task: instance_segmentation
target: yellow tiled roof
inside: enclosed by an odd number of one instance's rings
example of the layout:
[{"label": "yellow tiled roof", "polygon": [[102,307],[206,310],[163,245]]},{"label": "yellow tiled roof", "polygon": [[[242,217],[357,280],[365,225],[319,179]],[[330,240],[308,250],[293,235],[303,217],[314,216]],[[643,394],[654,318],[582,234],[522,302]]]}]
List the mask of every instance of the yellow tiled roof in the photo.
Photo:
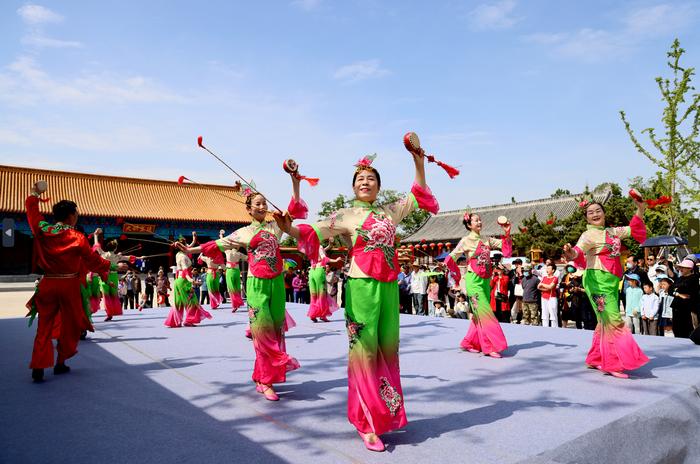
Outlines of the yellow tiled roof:
[{"label": "yellow tiled roof", "polygon": [[57,171],[0,165],[0,212],[15,213],[25,212],[24,202],[33,184],[40,179],[47,180],[48,188],[46,195],[53,201],[41,204],[41,212],[49,213],[54,202],[64,199],[76,201],[80,215],[124,218],[208,222],[232,222],[243,223],[251,221],[244,204],[245,200],[233,187],[217,185],[191,184],[180,185],[176,182]]}]

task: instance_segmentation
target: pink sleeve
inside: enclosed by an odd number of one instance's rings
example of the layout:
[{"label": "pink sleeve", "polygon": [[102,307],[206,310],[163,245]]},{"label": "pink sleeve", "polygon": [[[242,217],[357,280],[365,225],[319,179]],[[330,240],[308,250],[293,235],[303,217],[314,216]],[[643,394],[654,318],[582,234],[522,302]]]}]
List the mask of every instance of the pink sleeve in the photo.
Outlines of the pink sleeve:
[{"label": "pink sleeve", "polygon": [[311,262],[315,262],[319,260],[319,253],[320,241],[314,228],[306,224],[300,224],[298,227],[300,233],[297,248],[308,257]]},{"label": "pink sleeve", "polygon": [[429,187],[426,184],[426,187],[422,187],[414,182],[411,191],[417,201],[418,207],[429,212],[433,214],[437,214],[439,210],[439,205],[437,199],[433,195]]},{"label": "pink sleeve", "polygon": [[211,241],[207,242],[201,246],[201,253],[204,255],[209,257],[213,259],[214,263],[219,264],[224,264],[224,261],[222,253],[218,245],[216,239]]},{"label": "pink sleeve", "polygon": [[308,216],[308,207],[305,202],[300,197],[298,201],[296,201],[293,196],[289,204],[287,209],[289,213],[293,219],[306,219]]},{"label": "pink sleeve", "polygon": [[646,240],[647,236],[646,226],[643,220],[638,216],[634,215],[630,222],[631,235],[633,239],[637,241],[638,243],[642,243]]},{"label": "pink sleeve", "polygon": [[459,285],[461,278],[461,272],[459,268],[455,262],[449,254],[444,262],[448,269],[456,285]]},{"label": "pink sleeve", "polygon": [[586,261],[584,252],[577,245],[572,248],[577,254],[578,255],[574,258],[573,262],[576,267],[580,269],[585,269],[586,267]]},{"label": "pink sleeve", "polygon": [[501,249],[503,257],[507,258],[512,256],[512,238],[510,234],[508,234],[502,238],[502,245]]}]

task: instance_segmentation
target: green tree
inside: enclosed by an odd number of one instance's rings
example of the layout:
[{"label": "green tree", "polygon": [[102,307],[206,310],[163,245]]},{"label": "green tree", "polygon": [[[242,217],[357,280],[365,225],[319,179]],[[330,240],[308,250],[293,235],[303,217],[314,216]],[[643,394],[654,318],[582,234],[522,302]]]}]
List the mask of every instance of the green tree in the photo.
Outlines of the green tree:
[{"label": "green tree", "polygon": [[566,189],[559,188],[549,197],[553,198],[557,198],[571,195],[570,191]]},{"label": "green tree", "polygon": [[697,139],[700,129],[700,93],[691,94],[694,89],[691,84],[694,68],[685,68],[680,65],[680,59],[685,52],[676,38],[667,54],[669,60],[667,64],[672,70],[672,79],[657,76],[656,81],[665,105],[662,116],[664,135],[658,137],[655,128],[646,128],[640,133],[646,133],[653,148],[649,150],[639,141],[627,119],[624,111],[620,111],[622,121],[629,136],[637,151],[647,158],[660,168],[657,175],[658,183],[656,187],[657,192],[673,197],[673,203],[660,211],[667,223],[667,230],[672,234],[679,230],[682,214],[681,195],[689,202],[691,210],[697,211],[700,201],[700,178],[698,174],[700,167],[700,143]]}]

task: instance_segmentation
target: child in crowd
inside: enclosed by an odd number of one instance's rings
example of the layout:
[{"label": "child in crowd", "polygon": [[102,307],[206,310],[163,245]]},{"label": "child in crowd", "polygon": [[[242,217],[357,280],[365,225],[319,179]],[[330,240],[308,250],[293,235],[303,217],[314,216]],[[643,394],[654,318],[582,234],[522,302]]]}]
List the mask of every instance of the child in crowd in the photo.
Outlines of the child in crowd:
[{"label": "child in crowd", "polygon": [[659,279],[659,301],[660,299],[658,314],[659,312],[659,325],[660,335],[669,337],[673,337],[672,324],[672,315],[673,311],[671,306],[674,298],[671,294],[671,288],[673,284],[673,279],[665,275]]},{"label": "child in crowd", "polygon": [[447,315],[444,303],[440,300],[436,300],[433,302],[434,312],[434,316],[437,317],[446,317]]},{"label": "child in crowd", "polygon": [[644,282],[643,287],[644,295],[642,296],[641,303],[642,327],[642,333],[648,335],[657,335],[658,313],[660,299],[653,291],[653,284],[649,282]]},{"label": "child in crowd", "polygon": [[454,317],[464,319],[470,319],[471,315],[469,311],[468,305],[466,301],[466,297],[464,293],[459,293],[457,296],[455,305],[454,310]]},{"label": "child in crowd", "polygon": [[436,275],[429,278],[429,284],[427,290],[428,306],[429,312],[429,316],[435,316],[436,309],[434,305],[439,299],[439,286]]},{"label": "child in crowd", "polygon": [[643,293],[640,287],[640,277],[636,274],[629,274],[624,276],[628,280],[630,285],[625,292],[625,312],[626,314],[625,321],[628,328],[632,333],[639,334],[641,333],[641,302]]}]

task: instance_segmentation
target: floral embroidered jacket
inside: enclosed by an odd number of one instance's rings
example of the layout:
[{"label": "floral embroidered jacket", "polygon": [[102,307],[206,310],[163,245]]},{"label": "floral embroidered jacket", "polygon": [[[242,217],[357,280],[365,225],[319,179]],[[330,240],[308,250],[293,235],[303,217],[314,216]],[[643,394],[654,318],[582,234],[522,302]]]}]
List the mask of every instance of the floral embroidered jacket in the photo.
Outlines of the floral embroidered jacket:
[{"label": "floral embroidered jacket", "polygon": [[247,261],[247,255],[241,252],[237,249],[233,249],[229,250],[225,250],[224,254],[226,258],[226,268],[238,268],[240,260]]},{"label": "floral embroidered jacket", "polygon": [[191,272],[192,262],[191,258],[185,252],[179,251],[176,255],[176,271],[175,276],[176,278],[181,277],[185,278],[189,280],[193,280]]},{"label": "floral embroidered jacket", "polygon": [[455,248],[450,252],[445,262],[455,282],[460,282],[461,278],[461,272],[456,264],[456,260],[461,254],[465,254],[468,262],[467,267],[467,272],[474,272],[480,277],[486,279],[490,278],[493,272],[490,251],[493,249],[498,249],[502,251],[504,257],[510,257],[512,253],[512,240],[510,235],[506,235],[501,239],[491,237],[483,238],[476,231],[471,231],[468,235],[462,238]]},{"label": "floral embroidered jacket", "polygon": [[574,262],[579,269],[595,269],[609,272],[621,279],[623,272],[621,257],[621,239],[631,237],[641,244],[646,238],[646,227],[644,221],[636,214],[631,220],[629,226],[605,228],[601,226],[588,225],[586,231],[582,234],[573,250],[576,255]]},{"label": "floral embroidered jacket", "polygon": [[300,237],[298,244],[299,249],[307,255],[312,262],[319,262],[319,250],[321,241],[336,236],[350,237],[351,245],[349,278],[371,278],[384,282],[396,281],[399,272],[399,268],[395,245],[396,226],[417,207],[437,214],[439,205],[428,187],[423,188],[414,183],[410,195],[393,203],[379,207],[369,203],[355,200],[352,207],[338,210],[327,219],[311,225],[299,225]]},{"label": "floral embroidered jacket", "polygon": [[[283,262],[279,247],[279,240],[283,233],[275,222],[260,222],[253,220],[250,225],[239,229],[223,238],[205,243],[201,248],[202,253],[220,263],[221,253],[230,250],[237,250],[240,243],[247,247],[248,253],[249,270],[252,275],[258,278],[270,279],[279,276],[283,271]],[[294,218],[304,217],[307,212],[306,204],[302,200],[296,201],[292,198],[287,209]]]}]

